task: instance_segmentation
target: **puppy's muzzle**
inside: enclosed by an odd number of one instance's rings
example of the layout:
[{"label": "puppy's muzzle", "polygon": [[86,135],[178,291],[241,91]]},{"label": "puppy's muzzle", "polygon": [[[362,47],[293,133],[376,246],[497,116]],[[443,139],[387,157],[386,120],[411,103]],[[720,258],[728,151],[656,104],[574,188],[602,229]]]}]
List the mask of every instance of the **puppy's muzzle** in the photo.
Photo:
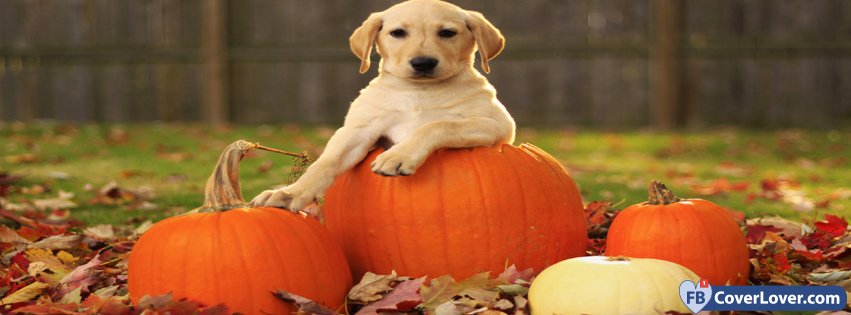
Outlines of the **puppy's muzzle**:
[{"label": "puppy's muzzle", "polygon": [[437,66],[439,62],[437,59],[430,57],[416,57],[410,60],[410,64],[413,69],[418,76],[429,76],[433,75],[434,70]]}]

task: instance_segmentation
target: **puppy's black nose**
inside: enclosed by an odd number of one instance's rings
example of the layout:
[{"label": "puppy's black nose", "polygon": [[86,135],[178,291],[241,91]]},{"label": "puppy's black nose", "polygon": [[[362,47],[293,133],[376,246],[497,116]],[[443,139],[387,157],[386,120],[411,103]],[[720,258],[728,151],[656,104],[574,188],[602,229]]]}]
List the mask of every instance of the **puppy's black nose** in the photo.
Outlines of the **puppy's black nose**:
[{"label": "puppy's black nose", "polygon": [[438,60],[434,58],[428,57],[414,57],[410,62],[412,68],[418,72],[429,72],[435,69],[438,64]]}]

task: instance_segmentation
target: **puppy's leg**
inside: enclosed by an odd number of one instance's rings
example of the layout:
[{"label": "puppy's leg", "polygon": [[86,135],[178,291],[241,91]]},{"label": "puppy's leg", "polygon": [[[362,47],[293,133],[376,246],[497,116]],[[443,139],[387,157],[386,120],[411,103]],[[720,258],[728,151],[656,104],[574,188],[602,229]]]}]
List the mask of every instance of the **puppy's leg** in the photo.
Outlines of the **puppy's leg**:
[{"label": "puppy's leg", "polygon": [[337,175],[350,168],[362,160],[379,137],[380,133],[366,128],[353,128],[344,126],[335,132],[329,140],[324,151],[320,156],[295,183],[286,187],[264,191],[252,200],[252,204],[256,206],[268,206],[284,208],[293,211],[298,211],[315,202],[322,197]]},{"label": "puppy's leg", "polygon": [[475,117],[460,120],[446,121],[438,121],[425,124],[416,129],[409,137],[378,156],[372,164],[372,171],[385,176],[410,175],[423,163],[432,151],[443,148],[461,148],[483,146],[490,146],[500,143],[513,143],[514,131],[514,123],[508,120],[502,121],[486,117]]}]

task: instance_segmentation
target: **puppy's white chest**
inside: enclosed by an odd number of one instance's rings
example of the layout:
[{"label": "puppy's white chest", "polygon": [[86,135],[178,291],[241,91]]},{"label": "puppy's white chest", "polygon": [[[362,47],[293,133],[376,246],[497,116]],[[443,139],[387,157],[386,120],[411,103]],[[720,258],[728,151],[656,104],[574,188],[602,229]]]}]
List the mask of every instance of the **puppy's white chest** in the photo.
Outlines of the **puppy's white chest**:
[{"label": "puppy's white chest", "polygon": [[388,139],[393,143],[399,143],[405,139],[418,127],[423,123],[423,117],[425,116],[420,109],[413,108],[408,111],[400,112],[392,118],[393,122],[387,130],[385,136]]}]

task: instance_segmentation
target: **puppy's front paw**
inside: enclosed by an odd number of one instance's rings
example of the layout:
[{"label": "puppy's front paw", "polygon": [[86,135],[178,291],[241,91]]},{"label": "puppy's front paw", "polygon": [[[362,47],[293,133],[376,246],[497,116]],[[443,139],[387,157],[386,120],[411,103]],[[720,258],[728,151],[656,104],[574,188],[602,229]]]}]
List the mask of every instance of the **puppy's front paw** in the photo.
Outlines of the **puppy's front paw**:
[{"label": "puppy's front paw", "polygon": [[422,159],[419,159],[409,154],[406,154],[398,150],[391,149],[377,156],[371,165],[372,167],[372,171],[378,174],[386,176],[405,176],[414,174],[417,167],[419,167],[422,163]]},{"label": "puppy's front paw", "polygon": [[262,206],[283,208],[294,212],[298,212],[316,201],[316,197],[312,195],[290,189],[290,187],[285,187],[279,189],[267,190],[255,197],[251,202],[252,206]]}]

